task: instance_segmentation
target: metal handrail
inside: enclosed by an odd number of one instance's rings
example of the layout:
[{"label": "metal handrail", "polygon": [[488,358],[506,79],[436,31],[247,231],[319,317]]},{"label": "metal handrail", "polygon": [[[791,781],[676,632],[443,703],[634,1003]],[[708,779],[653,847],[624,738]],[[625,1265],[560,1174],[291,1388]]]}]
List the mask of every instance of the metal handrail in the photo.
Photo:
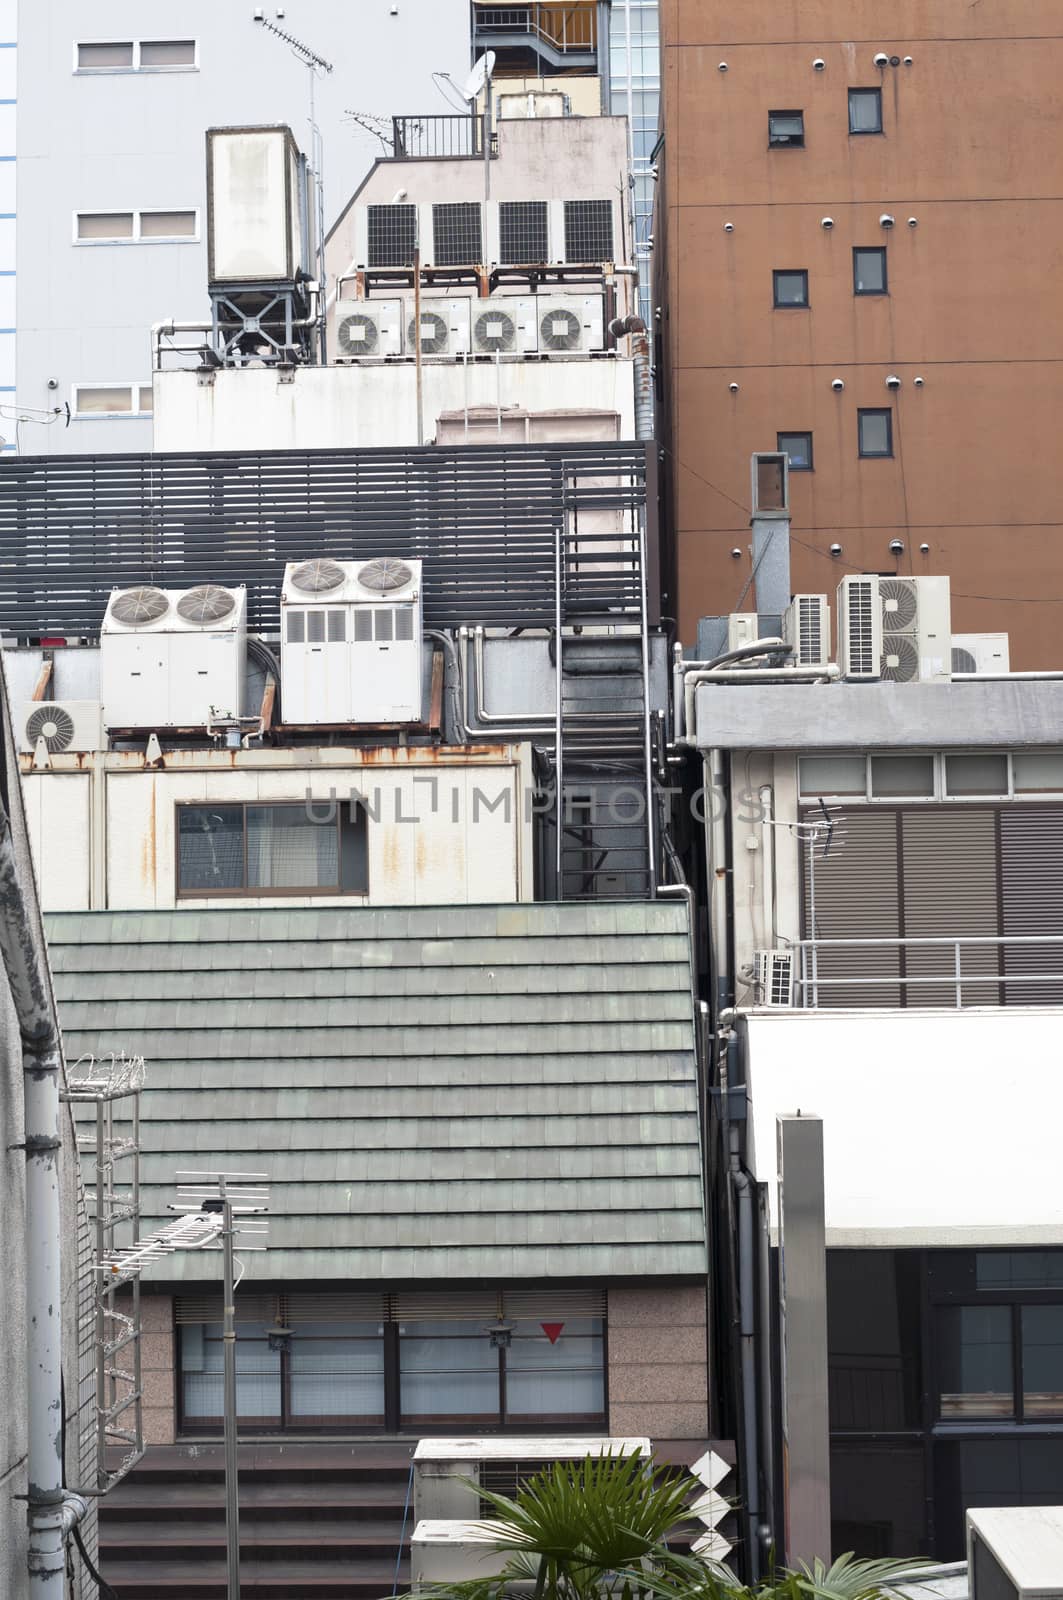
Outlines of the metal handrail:
[{"label": "metal handrail", "polygon": [[[1063,983],[1063,972],[1012,972],[999,969],[992,972],[963,971],[963,949],[969,947],[1006,951],[1012,947],[1063,947],[1063,934],[1037,935],[988,935],[837,937],[796,940],[789,947],[799,956],[799,970],[793,984],[799,1005],[810,1003],[810,1009],[818,1009],[820,989],[888,988],[906,993],[910,988],[954,986],[956,1009],[964,1007],[963,990],[980,984],[1007,985]],[[895,949],[906,952],[909,948],[951,950],[953,957],[952,970],[934,974],[863,974],[855,976],[824,976],[817,958],[825,950],[851,950]]]},{"label": "metal handrail", "polygon": [[475,30],[478,35],[515,32],[532,34],[562,53],[595,49],[597,40],[596,9],[593,4],[565,6],[533,3],[521,6],[493,7],[477,6],[475,12]]}]

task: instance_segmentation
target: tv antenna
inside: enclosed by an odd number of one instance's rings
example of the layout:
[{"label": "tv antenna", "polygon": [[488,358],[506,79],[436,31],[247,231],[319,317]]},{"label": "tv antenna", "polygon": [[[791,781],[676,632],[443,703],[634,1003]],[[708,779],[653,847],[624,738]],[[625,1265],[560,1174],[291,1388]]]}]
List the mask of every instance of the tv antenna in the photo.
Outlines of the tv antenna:
[{"label": "tv antenna", "polygon": [[[495,52],[488,50],[478,58],[469,74],[461,91],[464,100],[474,107],[480,93],[485,92],[485,105],[483,121],[484,184],[485,202],[490,196],[491,119],[492,111],[492,76],[496,59]],[[474,118],[476,113],[472,108],[469,115]]]},{"label": "tv antenna", "polygon": [[319,344],[322,362],[326,359],[325,342],[325,287],[323,156],[323,139],[316,119],[315,102],[315,85],[317,78],[330,75],[334,69],[333,64],[315,52],[303,41],[280,28],[265,16],[263,9],[259,7],[254,10],[253,20],[287,46],[298,61],[308,69],[309,81],[309,121],[311,137],[311,167],[314,173],[316,192],[317,270],[319,286],[318,304],[321,309],[319,315]]}]

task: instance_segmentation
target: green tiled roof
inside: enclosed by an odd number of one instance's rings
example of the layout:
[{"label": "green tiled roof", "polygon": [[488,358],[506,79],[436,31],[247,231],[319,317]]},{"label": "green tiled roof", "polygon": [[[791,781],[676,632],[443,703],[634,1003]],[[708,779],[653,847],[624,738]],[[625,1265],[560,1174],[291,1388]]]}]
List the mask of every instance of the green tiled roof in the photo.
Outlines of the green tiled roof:
[{"label": "green tiled roof", "polygon": [[[247,1258],[251,1277],[273,1281],[619,1277],[697,1274],[706,1270],[686,912],[679,904],[659,902],[398,909],[193,911],[56,914],[48,918],[49,945],[68,1056],[124,1049],[148,1058],[142,1105],[144,1217],[166,1219],[176,1171],[225,1168],[267,1171],[272,1185],[270,1251]],[[183,1252],[160,1275],[191,1281],[215,1279],[217,1259]]]}]

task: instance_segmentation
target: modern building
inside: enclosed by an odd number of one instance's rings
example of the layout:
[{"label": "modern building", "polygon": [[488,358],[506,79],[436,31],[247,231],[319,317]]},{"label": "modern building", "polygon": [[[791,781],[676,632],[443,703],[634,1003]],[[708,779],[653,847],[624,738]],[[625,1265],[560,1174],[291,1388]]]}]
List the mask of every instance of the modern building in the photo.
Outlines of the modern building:
[{"label": "modern building", "polygon": [[[659,343],[670,527],[674,525],[681,635],[692,642],[699,615],[745,607],[752,583],[745,463],[751,451],[776,446],[789,452],[795,517],[794,582],[797,591],[832,591],[846,571],[951,576],[956,629],[1009,631],[1016,670],[1056,667],[1059,509],[1052,422],[1059,400],[1060,321],[1051,302],[1051,281],[1022,240],[1055,241],[1060,227],[1061,156],[1042,139],[1043,117],[1056,114],[1062,48],[1055,5],[903,0],[887,12],[865,0],[800,6],[776,0],[750,8],[719,0],[692,6],[662,5],[664,130],[655,257],[664,325]],[[979,134],[954,110],[970,105]]]},{"label": "modern building", "polygon": [[[426,10],[369,0],[353,15],[333,0],[306,0],[290,8],[219,8],[197,0],[181,9],[180,22],[146,27],[143,7],[121,0],[95,8],[88,28],[83,7],[62,0],[45,8],[23,6],[18,20],[19,106],[0,104],[0,269],[7,272],[18,209],[18,313],[13,312],[14,279],[0,276],[0,330],[17,324],[15,374],[7,357],[0,381],[28,420],[0,426],[8,450],[54,454],[143,450],[151,447],[151,327],[162,319],[199,319],[207,315],[205,131],[212,124],[289,123],[308,152],[311,93],[321,140],[325,216],[334,215],[380,150],[391,146],[394,107],[433,99],[432,71],[450,71],[460,82],[469,69],[469,16],[466,0],[440,0]],[[15,96],[10,67],[15,50],[0,48],[0,100]],[[17,209],[13,190],[15,163],[6,159],[17,120],[19,151]],[[313,72],[288,37],[307,46],[325,65]],[[2,37],[15,39],[13,4]],[[14,336],[0,331],[0,352]]]},{"label": "modern building", "polygon": [[17,40],[16,33],[16,0],[6,0],[0,8],[0,158],[0,420],[1,450],[7,447],[7,435],[14,433],[7,411],[15,394],[14,285],[16,268],[15,239],[16,210],[15,204]]},{"label": "modern building", "polygon": [[660,87],[660,62],[658,0],[613,0],[610,11],[608,90],[609,111],[629,117],[631,164],[630,178],[636,261],[639,269],[639,311],[649,330],[653,331],[653,217],[656,193],[655,152],[659,135]]}]

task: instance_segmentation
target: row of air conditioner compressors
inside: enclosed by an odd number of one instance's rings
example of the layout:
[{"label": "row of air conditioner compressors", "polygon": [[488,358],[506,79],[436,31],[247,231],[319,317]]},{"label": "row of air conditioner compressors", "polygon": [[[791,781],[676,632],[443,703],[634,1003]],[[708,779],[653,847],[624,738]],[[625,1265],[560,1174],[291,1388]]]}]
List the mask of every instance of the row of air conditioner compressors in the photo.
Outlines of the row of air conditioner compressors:
[{"label": "row of air conditioner compressors", "polygon": [[[534,296],[499,296],[487,298],[420,298],[420,353],[424,357],[459,357],[465,355],[558,355],[601,351],[604,346],[604,306],[602,294],[584,296],[545,294]],[[336,360],[341,363],[354,360],[411,357],[416,355],[418,312],[413,296],[404,299],[338,300],[336,306]]]},{"label": "row of air conditioner compressors", "polygon": [[[106,748],[106,731],[197,729],[244,717],[247,652],[247,589],[206,583],[183,591],[145,585],[111,592],[100,636],[100,699],[31,706],[22,733],[23,748],[34,750],[43,737],[49,753]],[[410,724],[422,720],[422,595],[420,562],[388,558],[351,563],[326,558],[287,564],[281,591],[281,714],[286,725]]]},{"label": "row of air conditioner compressors", "polygon": [[[872,574],[858,574],[845,577],[837,590],[837,661],[842,676],[848,680],[947,681],[954,675],[1000,675],[1009,672],[1009,641],[1007,633],[953,635],[951,628],[950,580],[946,577],[884,577]],[[826,668],[832,658],[830,609],[827,595],[801,594],[795,596],[783,618],[782,637],[793,649],[793,665]],[[735,613],[728,618],[728,650],[736,650],[755,641],[759,632],[757,614]]]}]

